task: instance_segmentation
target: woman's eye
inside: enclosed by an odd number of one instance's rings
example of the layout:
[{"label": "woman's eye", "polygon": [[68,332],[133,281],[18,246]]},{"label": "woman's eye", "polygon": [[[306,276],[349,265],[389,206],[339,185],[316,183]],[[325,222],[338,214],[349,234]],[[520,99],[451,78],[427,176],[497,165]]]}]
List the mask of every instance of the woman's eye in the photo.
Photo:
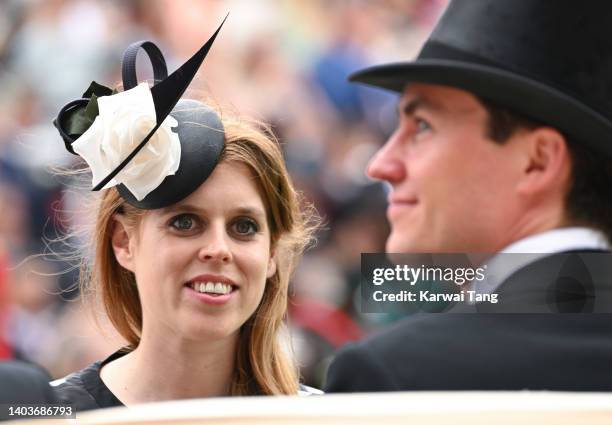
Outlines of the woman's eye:
[{"label": "woman's eye", "polygon": [[196,220],[192,215],[188,214],[182,214],[177,216],[171,221],[170,226],[177,230],[184,231],[188,231],[194,229],[196,225]]},{"label": "woman's eye", "polygon": [[232,226],[233,229],[236,234],[242,236],[249,236],[254,234],[258,232],[259,228],[257,224],[254,220],[246,218],[240,218],[233,223]]}]

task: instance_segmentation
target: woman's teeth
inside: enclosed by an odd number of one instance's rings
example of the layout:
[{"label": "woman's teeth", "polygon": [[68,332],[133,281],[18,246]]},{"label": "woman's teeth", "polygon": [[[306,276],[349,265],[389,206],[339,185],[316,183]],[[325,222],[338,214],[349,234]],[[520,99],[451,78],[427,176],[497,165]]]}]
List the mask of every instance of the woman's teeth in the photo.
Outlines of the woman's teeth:
[{"label": "woman's teeth", "polygon": [[232,286],[228,284],[217,282],[195,282],[189,283],[189,287],[190,287],[196,291],[202,293],[207,293],[221,295],[229,294],[232,290]]}]

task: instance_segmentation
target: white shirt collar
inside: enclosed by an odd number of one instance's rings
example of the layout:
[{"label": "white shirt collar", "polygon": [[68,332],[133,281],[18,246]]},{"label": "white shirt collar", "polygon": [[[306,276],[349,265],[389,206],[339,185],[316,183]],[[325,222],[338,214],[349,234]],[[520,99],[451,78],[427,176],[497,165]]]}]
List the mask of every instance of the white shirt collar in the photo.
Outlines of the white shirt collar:
[{"label": "white shirt collar", "polygon": [[610,244],[603,232],[594,229],[583,227],[569,227],[555,229],[528,236],[512,243],[501,250],[499,254],[511,253],[517,255],[502,256],[496,255],[487,262],[486,280],[474,282],[474,290],[481,293],[491,293],[495,290],[513,273],[529,264],[550,254],[575,250],[610,250]]},{"label": "white shirt collar", "polygon": [[605,235],[600,231],[594,229],[583,227],[568,227],[555,229],[529,236],[512,243],[500,251],[502,253],[540,253],[547,254],[573,250],[590,249],[599,249],[603,250],[610,249],[610,245]]}]

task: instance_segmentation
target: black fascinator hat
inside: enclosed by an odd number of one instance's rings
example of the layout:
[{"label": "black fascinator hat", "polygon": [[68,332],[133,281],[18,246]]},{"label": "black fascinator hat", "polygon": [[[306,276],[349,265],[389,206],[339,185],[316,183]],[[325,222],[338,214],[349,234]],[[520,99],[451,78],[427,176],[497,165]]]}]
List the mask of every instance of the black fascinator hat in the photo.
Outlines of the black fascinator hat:
[{"label": "black fascinator hat", "polygon": [[401,92],[410,81],[451,86],[462,89],[506,107],[545,124],[553,126],[598,152],[612,156],[612,1],[577,2],[573,0],[452,0],[450,4],[414,61],[385,64],[358,71],[349,80]]},{"label": "black fascinator hat", "polygon": [[[54,123],[64,141],[66,149],[71,153],[82,157],[92,169],[94,191],[117,185],[118,192],[129,204],[142,209],[156,209],[171,205],[185,198],[198,188],[213,171],[224,148],[224,129],[220,118],[211,108],[199,101],[181,98],[203,62],[223,24],[224,20],[210,39],[186,62],[169,76],[163,55],[157,46],[148,40],[131,44],[124,54],[122,65],[123,92],[117,93],[108,88],[93,82],[81,98],[67,104],[60,111]],[[146,83],[138,84],[136,73],[136,56],[141,48],[147,53],[153,68],[155,83],[150,89]]]}]

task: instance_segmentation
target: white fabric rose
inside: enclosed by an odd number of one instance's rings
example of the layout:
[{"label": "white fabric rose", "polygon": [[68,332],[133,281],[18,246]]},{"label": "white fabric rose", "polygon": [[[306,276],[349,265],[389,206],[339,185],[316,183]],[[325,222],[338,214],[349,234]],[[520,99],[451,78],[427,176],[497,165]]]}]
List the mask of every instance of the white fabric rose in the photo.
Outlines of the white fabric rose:
[{"label": "white fabric rose", "polygon": [[[92,185],[94,186],[114,170],[136,147],[156,124],[156,114],[152,96],[147,83],[141,83],[136,87],[117,94],[98,98],[99,114],[89,129],[72,144],[73,150],[84,159],[92,170]],[[160,185],[166,176],[175,174],[179,166],[181,151],[179,136],[170,129],[176,127],[179,123],[169,115],[143,148],[104,188],[105,189],[122,183],[139,201]]]}]

